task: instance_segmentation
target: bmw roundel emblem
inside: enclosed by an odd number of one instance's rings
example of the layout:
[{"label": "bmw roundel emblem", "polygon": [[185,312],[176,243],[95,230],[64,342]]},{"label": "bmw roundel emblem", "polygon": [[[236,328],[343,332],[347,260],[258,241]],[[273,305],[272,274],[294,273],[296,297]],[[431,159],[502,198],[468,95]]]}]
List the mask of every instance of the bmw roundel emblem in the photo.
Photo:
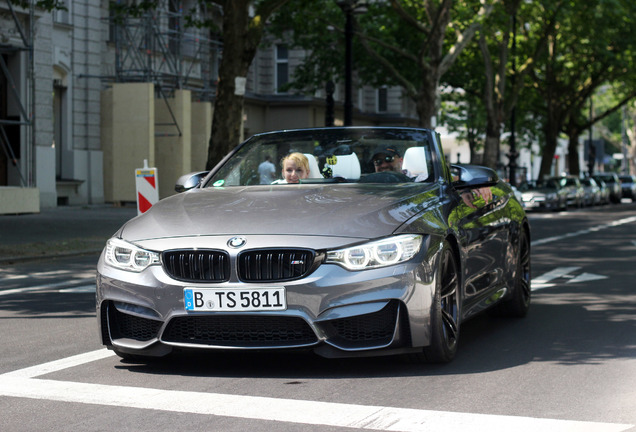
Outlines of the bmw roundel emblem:
[{"label": "bmw roundel emblem", "polygon": [[228,246],[232,248],[240,248],[246,244],[246,238],[237,236],[230,239],[227,243]]}]

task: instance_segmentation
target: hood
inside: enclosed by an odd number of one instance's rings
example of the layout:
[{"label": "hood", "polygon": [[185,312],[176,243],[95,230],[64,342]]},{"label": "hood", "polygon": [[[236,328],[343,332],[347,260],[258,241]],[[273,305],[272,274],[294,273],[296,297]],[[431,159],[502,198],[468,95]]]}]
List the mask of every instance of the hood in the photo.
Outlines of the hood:
[{"label": "hood", "polygon": [[390,235],[403,223],[436,202],[437,188],[433,184],[408,184],[277,185],[197,189],[167,198],[157,203],[147,212],[129,221],[122,229],[121,236],[128,241],[136,241],[172,237],[226,235],[303,235],[334,236],[367,239]]}]

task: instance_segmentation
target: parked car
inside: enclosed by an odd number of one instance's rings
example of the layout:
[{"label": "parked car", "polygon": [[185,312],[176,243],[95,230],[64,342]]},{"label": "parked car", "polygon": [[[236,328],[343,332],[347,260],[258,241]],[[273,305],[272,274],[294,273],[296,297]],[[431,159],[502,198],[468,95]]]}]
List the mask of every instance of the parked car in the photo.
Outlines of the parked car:
[{"label": "parked car", "polygon": [[621,186],[621,194],[622,198],[626,198],[634,201],[636,197],[636,184],[635,177],[631,175],[620,175],[619,178]]},{"label": "parked car", "polygon": [[621,184],[617,174],[612,172],[613,173],[596,173],[591,177],[597,180],[602,180],[608,187],[610,191],[609,195],[611,203],[620,203],[622,195]]},{"label": "parked car", "polygon": [[[525,316],[530,304],[530,230],[528,220],[512,189],[489,168],[446,164],[439,133],[427,129],[355,127],[279,131],[255,135],[240,145],[199,182],[183,177],[178,187],[197,186],[156,203],[147,212],[127,222],[107,243],[97,265],[96,311],[101,343],[122,357],[144,361],[181,349],[229,351],[246,350],[310,350],[327,357],[404,354],[417,361],[447,362],[455,358],[462,323],[484,310],[515,317]],[[304,168],[302,153],[309,163],[298,183],[259,184],[258,165],[268,156],[278,161],[293,152]],[[386,162],[394,165],[397,171],[375,171]]]},{"label": "parked car", "polygon": [[567,190],[561,186],[560,182],[555,179],[549,179],[545,181],[534,181],[522,183],[519,187],[522,197],[521,201],[525,210],[563,210],[567,209]]},{"label": "parked car", "polygon": [[582,207],[584,204],[584,191],[582,186],[578,177],[572,176],[563,176],[561,177],[557,177],[555,178],[560,184],[567,192],[567,206]]},{"label": "parked car", "polygon": [[594,179],[589,177],[580,178],[580,182],[583,188],[584,192],[584,206],[593,206],[601,204],[601,199],[602,199],[600,187]]},{"label": "parked car", "polygon": [[595,181],[599,187],[601,204],[609,204],[610,202],[610,189],[608,186],[602,179],[598,178],[595,179],[592,177]]}]

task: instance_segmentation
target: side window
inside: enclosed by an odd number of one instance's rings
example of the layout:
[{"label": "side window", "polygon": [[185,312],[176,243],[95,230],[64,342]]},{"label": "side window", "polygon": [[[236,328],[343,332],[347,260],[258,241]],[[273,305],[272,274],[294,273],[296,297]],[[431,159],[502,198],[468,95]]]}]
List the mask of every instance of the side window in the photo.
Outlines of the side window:
[{"label": "side window", "polygon": [[279,89],[289,82],[289,66],[288,49],[286,45],[280,45],[276,45],[276,93],[285,93]]},{"label": "side window", "polygon": [[382,87],[382,88],[377,89],[377,112],[379,113],[383,113],[388,111],[388,91],[386,87]]}]

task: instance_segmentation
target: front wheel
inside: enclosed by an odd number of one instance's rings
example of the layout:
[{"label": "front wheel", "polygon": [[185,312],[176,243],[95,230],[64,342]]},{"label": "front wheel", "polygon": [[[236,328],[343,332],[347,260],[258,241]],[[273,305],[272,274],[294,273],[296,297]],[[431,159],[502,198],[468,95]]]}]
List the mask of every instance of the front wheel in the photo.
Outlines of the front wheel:
[{"label": "front wheel", "polygon": [[422,351],[412,356],[412,360],[431,363],[447,363],[453,360],[457,351],[460,324],[459,315],[459,268],[454,254],[449,245],[445,244],[442,248],[435,278],[436,285],[431,312],[430,328],[431,334],[431,342],[429,346],[424,347]]}]

